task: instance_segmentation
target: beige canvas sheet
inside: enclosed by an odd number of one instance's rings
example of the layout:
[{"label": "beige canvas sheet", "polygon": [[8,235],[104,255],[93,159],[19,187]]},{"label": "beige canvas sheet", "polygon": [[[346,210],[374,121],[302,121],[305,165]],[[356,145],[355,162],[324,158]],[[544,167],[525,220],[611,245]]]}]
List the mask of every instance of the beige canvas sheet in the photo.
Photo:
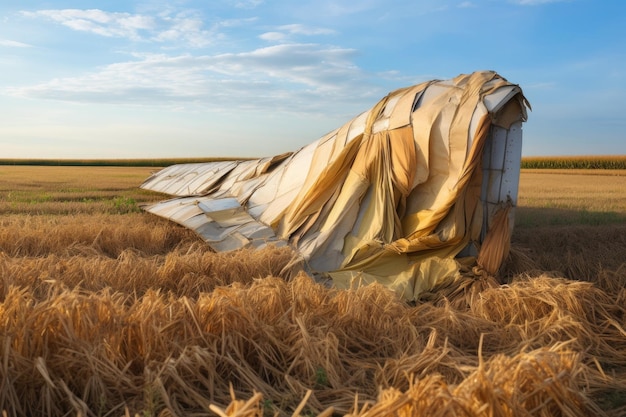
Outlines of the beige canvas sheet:
[{"label": "beige canvas sheet", "polygon": [[[302,256],[311,271],[328,275],[338,288],[379,281],[409,300],[459,274],[459,262],[455,256],[472,240],[479,248],[483,216],[480,202],[482,150],[493,124],[506,128],[515,122],[526,119],[526,102],[520,88],[491,71],[482,71],[444,81],[432,81],[391,92],[372,108],[324,137],[293,153],[255,160],[178,165],[166,168],[146,180],[141,187],[174,195],[178,198],[146,207],[148,211],[169,218],[195,230],[216,250],[231,250],[250,246],[261,247],[267,244],[291,244]],[[489,259],[489,270],[497,269],[506,253],[492,248],[494,255],[481,253],[478,259]]]}]

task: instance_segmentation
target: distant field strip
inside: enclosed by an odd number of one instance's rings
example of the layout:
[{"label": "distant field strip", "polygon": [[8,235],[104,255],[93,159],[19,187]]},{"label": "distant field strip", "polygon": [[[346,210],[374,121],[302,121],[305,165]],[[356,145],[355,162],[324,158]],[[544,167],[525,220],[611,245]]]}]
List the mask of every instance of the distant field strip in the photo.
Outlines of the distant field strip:
[{"label": "distant field strip", "polygon": [[560,157],[526,157],[522,158],[521,168],[525,169],[587,169],[622,170],[626,170],[626,155],[616,155],[614,156],[582,156]]}]

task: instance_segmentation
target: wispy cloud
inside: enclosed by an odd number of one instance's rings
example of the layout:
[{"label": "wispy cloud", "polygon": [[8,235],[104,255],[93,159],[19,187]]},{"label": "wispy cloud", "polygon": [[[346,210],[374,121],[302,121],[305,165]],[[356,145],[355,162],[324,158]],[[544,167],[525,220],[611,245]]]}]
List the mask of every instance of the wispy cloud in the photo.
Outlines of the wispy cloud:
[{"label": "wispy cloud", "polygon": [[6,47],[27,48],[33,46],[28,44],[12,40],[2,39],[0,39],[0,46]]},{"label": "wispy cloud", "polygon": [[513,0],[513,4],[514,3],[521,5],[526,5],[530,6],[537,5],[552,3],[563,2],[571,1],[569,0]]},{"label": "wispy cloud", "polygon": [[[208,30],[203,28],[204,24],[202,19],[195,16],[191,16],[180,13],[173,16],[166,16],[162,18],[165,24],[165,29],[159,31],[154,35],[153,39],[160,41],[166,41],[171,42],[182,41],[192,46],[199,47],[205,46],[211,43],[214,39],[218,37],[215,30]],[[227,22],[224,26],[234,23],[232,22]]]},{"label": "wispy cloud", "polygon": [[237,0],[232,2],[236,8],[245,9],[251,9],[255,8],[264,3],[264,1],[262,0]]},{"label": "wispy cloud", "polygon": [[349,1],[340,2],[332,0],[328,0],[324,1],[320,1],[313,3],[315,8],[316,8],[321,12],[333,17],[343,16],[347,16],[378,8],[377,7],[381,4],[380,0],[366,0],[358,2],[347,2]]},{"label": "wispy cloud", "polygon": [[[295,112],[327,111],[330,101],[345,107],[357,102],[359,110],[363,99],[383,93],[375,83],[368,83],[368,75],[355,64],[356,50],[314,42],[301,42],[305,38],[334,35],[336,31],[322,26],[294,23],[274,26],[272,30],[259,35],[261,39],[271,42],[271,46],[263,47],[250,46],[242,52],[201,54],[191,50],[185,54],[166,52],[172,50],[163,48],[161,53],[149,52],[139,44],[135,45],[143,52],[130,53],[134,58],[85,71],[81,75],[56,78],[39,84],[6,89],[5,93],[13,96],[84,103],[111,103],[190,108],[196,106],[219,109],[265,108],[282,109]],[[109,37],[123,38],[142,43],[153,42],[175,47],[182,45],[202,46],[219,39],[229,28],[245,25],[248,31],[257,18],[223,19],[208,24],[195,12],[170,9],[156,13],[124,13],[99,10],[60,9],[23,12],[26,17],[49,20],[74,30]],[[249,2],[250,7],[260,2]]]},{"label": "wispy cloud", "polygon": [[282,41],[290,39],[298,35],[306,36],[327,35],[331,35],[336,33],[336,31],[331,29],[320,27],[315,27],[299,24],[290,24],[278,26],[271,31],[261,34],[258,38],[268,41]]},{"label": "wispy cloud", "polygon": [[313,27],[308,26],[300,24],[290,24],[286,25],[278,26],[278,30],[284,31],[293,34],[298,34],[310,36],[313,35],[328,35],[336,33],[336,31],[327,28]]},{"label": "wispy cloud", "polygon": [[60,24],[77,31],[86,32],[108,37],[127,38],[134,41],[177,42],[184,42],[186,46],[201,47],[210,44],[216,36],[214,30],[204,28],[204,23],[201,18],[190,13],[164,14],[157,16],[119,12],[110,12],[97,9],[84,10],[80,9],[60,9],[56,10],[41,10],[33,12],[27,11],[21,13],[25,16],[32,18],[44,18]]},{"label": "wispy cloud", "polygon": [[96,72],[77,77],[54,79],[45,83],[26,87],[7,89],[6,93],[16,96],[79,102],[137,104],[150,106],[193,105],[214,108],[269,108],[304,112],[321,110],[332,101],[338,104],[359,103],[376,89],[372,86],[363,85],[365,74],[351,61],[355,54],[355,50],[311,44],[282,44],[240,53],[195,56],[189,55],[170,56],[162,54],[136,55],[136,60],[108,65]]},{"label": "wispy cloud", "polygon": [[259,38],[263,40],[275,42],[284,40],[288,38],[288,35],[283,32],[273,31],[269,32],[266,32],[260,35],[259,34]]},{"label": "wispy cloud", "polygon": [[61,10],[43,10],[32,12],[22,12],[26,16],[36,18],[43,17],[68,27],[74,30],[94,33],[102,36],[113,37],[127,37],[133,39],[141,39],[141,32],[154,29],[156,25],[154,17],[126,13],[108,12],[97,9],[84,10],[76,9],[63,9]]}]

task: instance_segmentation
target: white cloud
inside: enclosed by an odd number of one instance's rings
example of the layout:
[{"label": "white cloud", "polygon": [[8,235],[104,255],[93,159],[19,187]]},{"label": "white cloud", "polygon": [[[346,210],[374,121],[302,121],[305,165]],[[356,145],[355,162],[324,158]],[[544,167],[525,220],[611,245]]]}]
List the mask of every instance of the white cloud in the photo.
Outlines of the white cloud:
[{"label": "white cloud", "polygon": [[470,1],[464,1],[459,4],[458,5],[459,8],[472,8],[477,7],[477,5]]},{"label": "white cloud", "polygon": [[[78,9],[61,9],[57,10],[41,10],[33,12],[22,12],[25,16],[33,18],[44,18],[55,22],[77,31],[87,32],[107,37],[127,38],[136,41],[175,42],[184,42],[187,46],[200,47],[210,44],[216,37],[214,30],[207,30],[203,28],[204,23],[200,18],[187,13],[169,14],[165,13],[158,16],[153,16],[138,14],[132,14],[124,12],[109,12],[97,9],[82,10]],[[224,22],[225,26],[233,22]]]},{"label": "white cloud", "polygon": [[256,17],[249,17],[249,18],[227,19],[220,21],[214,25],[217,27],[237,27],[247,25],[258,20],[258,18]]},{"label": "white cloud", "polygon": [[136,60],[108,65],[96,72],[72,78],[55,79],[42,84],[19,88],[6,89],[6,93],[15,96],[76,102],[135,104],[150,106],[202,106],[216,109],[271,108],[297,112],[324,111],[334,102],[338,104],[359,104],[354,108],[360,108],[364,98],[381,94],[375,87],[364,83],[364,74],[353,63],[354,50],[310,44],[286,44],[261,48],[242,53],[194,56],[190,55],[169,56],[162,54],[135,55]]},{"label": "white cloud", "polygon": [[289,24],[287,25],[283,25],[278,27],[277,29],[292,34],[298,34],[310,36],[315,35],[328,35],[336,33],[336,31],[327,28],[311,27],[305,25],[299,24]]},{"label": "white cloud", "polygon": [[31,45],[24,43],[16,41],[3,39],[0,39],[0,46],[8,47],[12,47],[23,48],[31,47]]},{"label": "white cloud", "polygon": [[270,41],[279,41],[283,40],[287,38],[287,36],[285,33],[272,31],[273,32],[266,32],[260,35],[259,38],[263,40]]},{"label": "white cloud", "polygon": [[179,14],[173,17],[168,17],[164,20],[169,24],[167,28],[155,34],[153,40],[170,42],[177,41],[183,41],[191,46],[200,47],[210,44],[216,36],[212,31],[203,29],[204,22],[199,18],[191,16],[191,17]]},{"label": "white cloud", "polygon": [[26,16],[35,18],[43,17],[68,27],[74,30],[94,33],[102,36],[113,37],[125,37],[133,39],[141,39],[141,31],[146,31],[154,29],[156,25],[154,18],[148,16],[134,15],[127,13],[106,12],[98,9],[83,10],[77,9],[63,9],[61,10],[42,10],[34,12],[22,12]]},{"label": "white cloud", "polygon": [[282,25],[275,28],[275,30],[261,34],[259,38],[263,40],[276,42],[279,41],[285,41],[291,39],[296,35],[310,36],[321,35],[330,35],[336,33],[334,30],[326,28],[308,26],[300,24],[290,24],[286,25]]}]

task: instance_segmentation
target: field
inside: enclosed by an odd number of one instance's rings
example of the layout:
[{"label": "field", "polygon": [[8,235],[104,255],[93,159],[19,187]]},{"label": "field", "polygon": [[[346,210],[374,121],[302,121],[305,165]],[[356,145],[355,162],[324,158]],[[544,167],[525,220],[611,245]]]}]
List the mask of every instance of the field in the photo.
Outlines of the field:
[{"label": "field", "polygon": [[214,254],[190,231],[140,210],[138,204],[164,199],[162,195],[137,189],[154,167],[0,166],[0,408],[6,416],[113,416],[292,415],[409,416],[626,416],[626,171],[523,170],[511,255],[498,277],[485,276],[428,295],[409,305],[378,285],[342,291],[315,284],[300,268],[289,248]]}]

